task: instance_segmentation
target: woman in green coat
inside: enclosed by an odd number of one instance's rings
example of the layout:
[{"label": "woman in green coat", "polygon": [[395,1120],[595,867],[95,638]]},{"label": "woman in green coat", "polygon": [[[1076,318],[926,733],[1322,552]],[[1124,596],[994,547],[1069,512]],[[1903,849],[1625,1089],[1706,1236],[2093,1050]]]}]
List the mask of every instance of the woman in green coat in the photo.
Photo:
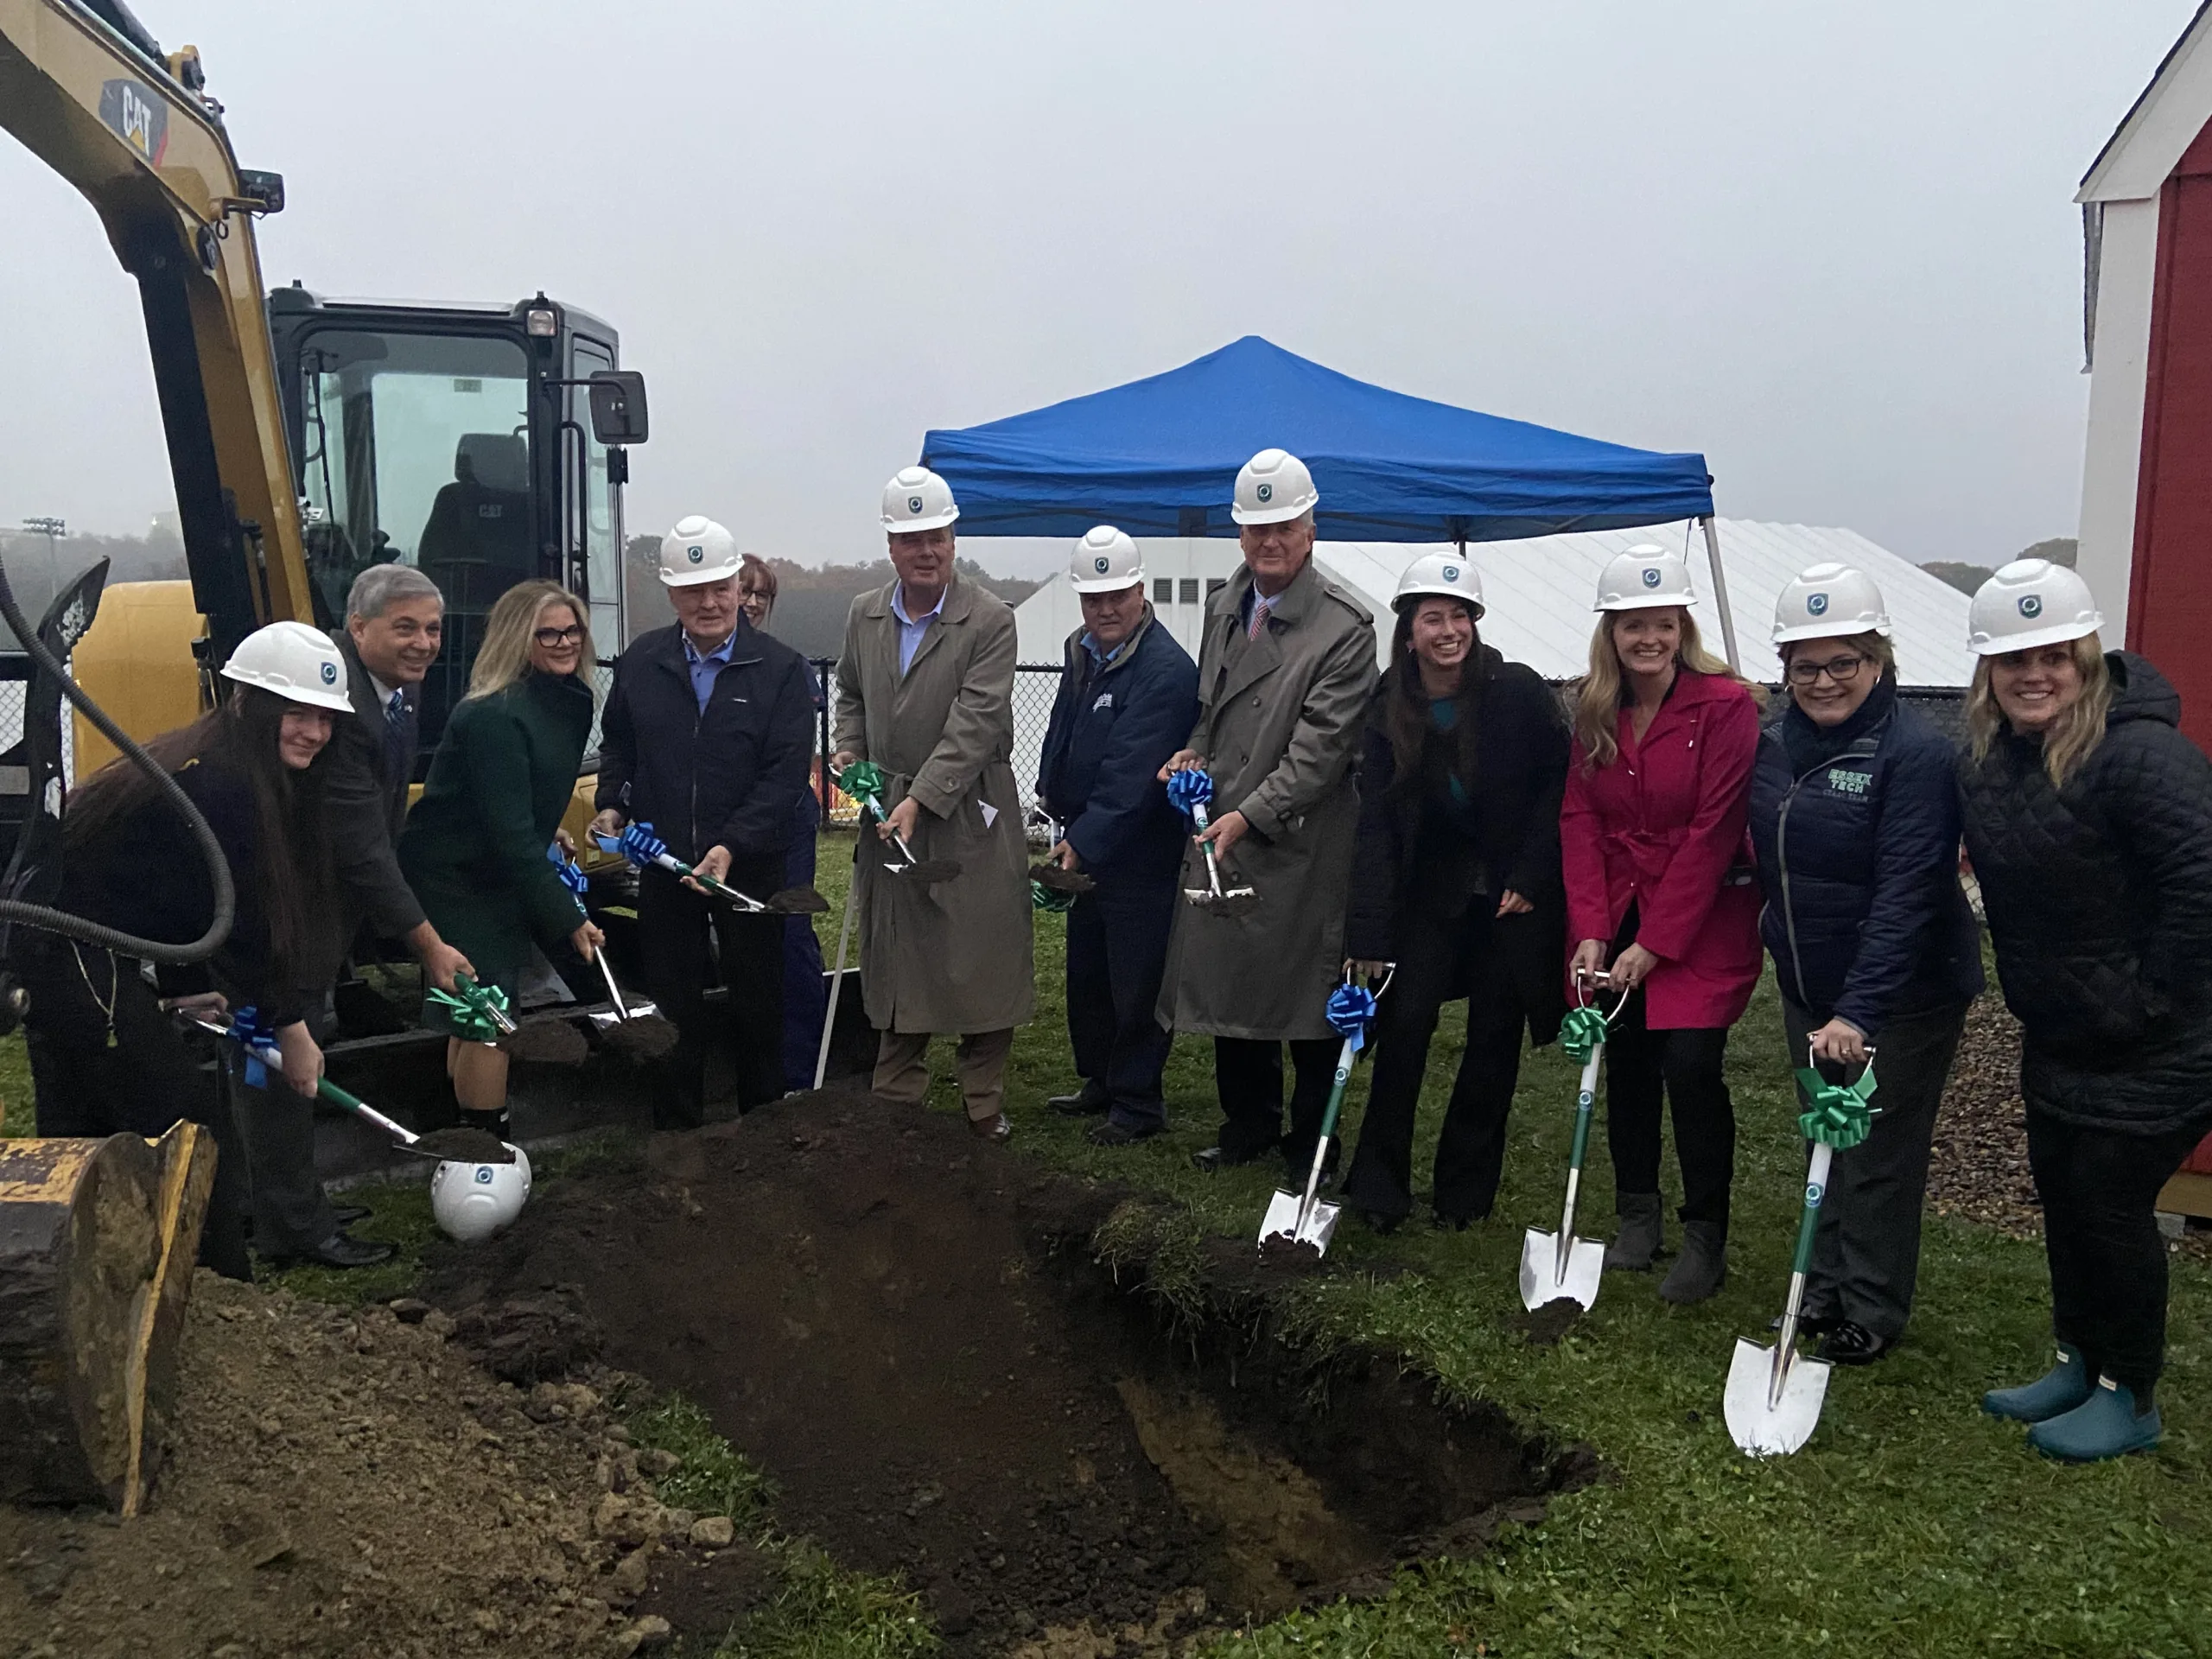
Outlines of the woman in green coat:
[{"label": "woman in green coat", "polygon": [[[490,612],[466,698],[454,708],[432,762],[422,797],[409,814],[397,850],[403,871],[435,928],[477,967],[482,982],[514,999],[533,944],[550,952],[566,943],[588,959],[603,939],[546,854],[569,806],[593,718],[592,645],[585,606],[558,583],[539,579],[509,588]],[[506,1108],[507,1055],[495,1046],[461,1039],[442,1003],[426,1008],[425,1023],[450,1033],[447,1065],[461,1109],[504,1141],[510,1137]]]}]

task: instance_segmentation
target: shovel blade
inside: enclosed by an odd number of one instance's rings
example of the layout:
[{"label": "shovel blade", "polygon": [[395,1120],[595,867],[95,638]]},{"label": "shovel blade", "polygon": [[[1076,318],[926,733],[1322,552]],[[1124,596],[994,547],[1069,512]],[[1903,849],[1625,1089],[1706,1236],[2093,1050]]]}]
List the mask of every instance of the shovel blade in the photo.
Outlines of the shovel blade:
[{"label": "shovel blade", "polygon": [[799,887],[784,889],[771,894],[763,907],[770,912],[785,915],[801,915],[827,913],[830,907],[827,899],[811,887]]},{"label": "shovel blade", "polygon": [[1745,1453],[1756,1457],[1788,1455],[1802,1447],[1817,1426],[1831,1370],[1827,1363],[1799,1357],[1790,1361],[1778,1400],[1770,1401],[1775,1351],[1739,1338],[1736,1344],[1724,1394],[1724,1415],[1732,1438]]},{"label": "shovel blade", "polygon": [[1259,1231],[1258,1241],[1263,1245],[1272,1239],[1286,1239],[1312,1246],[1318,1254],[1325,1254],[1335,1230],[1341,1207],[1337,1204],[1317,1200],[1300,1224],[1300,1211],[1301,1195],[1277,1188],[1271,1198]]},{"label": "shovel blade", "polygon": [[1601,1282],[1605,1249],[1601,1242],[1570,1236],[1564,1275],[1559,1270],[1558,1235],[1530,1228],[1525,1234],[1520,1267],[1520,1287],[1525,1307],[1532,1312],[1560,1298],[1571,1299],[1586,1310],[1592,1306]]}]

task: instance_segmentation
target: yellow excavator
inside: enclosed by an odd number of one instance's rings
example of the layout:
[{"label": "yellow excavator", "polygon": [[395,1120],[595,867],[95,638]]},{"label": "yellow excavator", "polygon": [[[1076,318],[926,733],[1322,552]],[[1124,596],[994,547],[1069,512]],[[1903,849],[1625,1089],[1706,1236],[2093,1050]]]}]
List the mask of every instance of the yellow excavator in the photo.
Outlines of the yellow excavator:
[{"label": "yellow excavator", "polygon": [[[0,0],[0,124],[85,196],[140,294],[190,580],[100,588],[97,573],[78,581],[38,629],[16,628],[35,658],[39,641],[71,654],[76,680],[127,743],[188,722],[211,696],[213,671],[246,632],[275,620],[337,626],[352,579],[373,563],[421,564],[448,596],[446,647],[423,707],[425,754],[465,686],[486,613],[501,591],[530,576],[559,578],[588,601],[594,636],[612,652],[624,639],[621,498],[628,447],[647,436],[643,378],[621,368],[614,329],[541,293],[508,307],[391,305],[327,300],[297,285],[267,293],[256,247],[255,221],[284,207],[283,178],[238,166],[194,47],[166,52],[121,0]],[[174,1385],[175,1342],[213,1159],[205,1136],[184,1123],[162,1141],[0,1141],[0,1294],[13,1312],[0,1336],[0,1495],[138,1506],[151,1479]],[[6,875],[15,884],[31,832],[54,823],[60,729],[42,743],[33,715],[54,721],[63,689],[34,682],[21,754],[0,757],[0,816],[29,826]],[[78,704],[73,770],[82,777],[117,751]],[[11,884],[3,906],[20,918],[25,893]],[[588,817],[588,778],[574,816]]]}]

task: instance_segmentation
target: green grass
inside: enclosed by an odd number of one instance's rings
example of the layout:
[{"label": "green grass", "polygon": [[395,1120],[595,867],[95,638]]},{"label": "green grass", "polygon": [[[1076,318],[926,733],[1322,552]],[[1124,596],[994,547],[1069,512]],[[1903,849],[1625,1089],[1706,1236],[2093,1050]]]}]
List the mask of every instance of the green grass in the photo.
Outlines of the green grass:
[{"label": "green grass", "polygon": [[[1740,1131],[1729,1285],[1709,1304],[1675,1310],[1657,1300],[1656,1276],[1609,1274],[1596,1306],[1555,1349],[1531,1347],[1518,1334],[1517,1263],[1524,1227],[1555,1227],[1576,1080],[1555,1047],[1529,1056],[1516,1103],[1505,1179],[1494,1219],[1459,1235],[1415,1226],[1379,1239],[1347,1217],[1330,1254],[1342,1270],[1301,1291],[1291,1317],[1313,1340],[1380,1344],[1557,1442],[1591,1441],[1618,1478],[1555,1500],[1541,1524],[1510,1532],[1490,1557],[1404,1573],[1387,1599],[1296,1616],[1217,1643],[1218,1654],[1388,1656],[1488,1652],[1537,1659],[1831,1651],[1888,1655],[2182,1656],[2212,1651],[2212,1278],[2194,1257],[2173,1257],[2169,1372],[2159,1394],[2167,1440],[2158,1453],[2080,1470],[2050,1465],[1977,1408],[1981,1389],[2037,1376],[2048,1362],[2048,1284],[2041,1248],[1962,1223],[1929,1219],[1914,1321],[1904,1344],[1880,1366],[1834,1372],[1819,1432],[1797,1456],[1756,1464],[1735,1450],[1720,1416],[1721,1388],[1736,1337],[1761,1340],[1784,1294],[1803,1173],[1776,998],[1766,983],[1731,1041],[1729,1072]],[[1007,1096],[1021,1153],[1074,1173],[1129,1183],[1177,1200],[1199,1231],[1251,1238],[1276,1174],[1262,1167],[1204,1176],[1187,1161],[1217,1125],[1208,1042],[1179,1038],[1167,1075],[1171,1133],[1127,1150],[1100,1151],[1040,1102],[1074,1085],[1063,1021],[1064,924],[1038,918],[1039,1014],[1016,1038]],[[1430,1148],[1465,1027],[1452,1009],[1433,1046],[1421,1145]],[[1580,1231],[1609,1232],[1612,1192],[1601,1131],[1591,1150]],[[818,887],[838,901],[849,859],[825,837]],[[931,1105],[958,1109],[944,1052]],[[1365,1068],[1346,1102],[1347,1134],[1356,1138]]]}]

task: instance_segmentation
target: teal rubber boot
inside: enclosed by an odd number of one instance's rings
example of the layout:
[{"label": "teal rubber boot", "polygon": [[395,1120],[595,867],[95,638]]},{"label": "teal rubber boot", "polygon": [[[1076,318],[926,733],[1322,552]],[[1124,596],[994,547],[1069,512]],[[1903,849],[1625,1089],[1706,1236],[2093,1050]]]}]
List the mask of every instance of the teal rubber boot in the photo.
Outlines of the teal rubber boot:
[{"label": "teal rubber boot", "polygon": [[2132,1389],[2102,1376],[2086,1402],[2069,1411],[2036,1425],[2029,1431],[2029,1442],[2045,1455],[2067,1462],[2085,1463],[2110,1459],[2156,1446],[2162,1436],[2162,1424],[2155,1405],[2139,1414]]},{"label": "teal rubber boot", "polygon": [[2037,1381],[2020,1387],[1987,1391],[1982,1398],[1982,1410],[1994,1416],[2037,1424],[2073,1410],[2088,1400],[2094,1384],[2081,1351],[2069,1344],[2059,1343],[2056,1366]]}]

